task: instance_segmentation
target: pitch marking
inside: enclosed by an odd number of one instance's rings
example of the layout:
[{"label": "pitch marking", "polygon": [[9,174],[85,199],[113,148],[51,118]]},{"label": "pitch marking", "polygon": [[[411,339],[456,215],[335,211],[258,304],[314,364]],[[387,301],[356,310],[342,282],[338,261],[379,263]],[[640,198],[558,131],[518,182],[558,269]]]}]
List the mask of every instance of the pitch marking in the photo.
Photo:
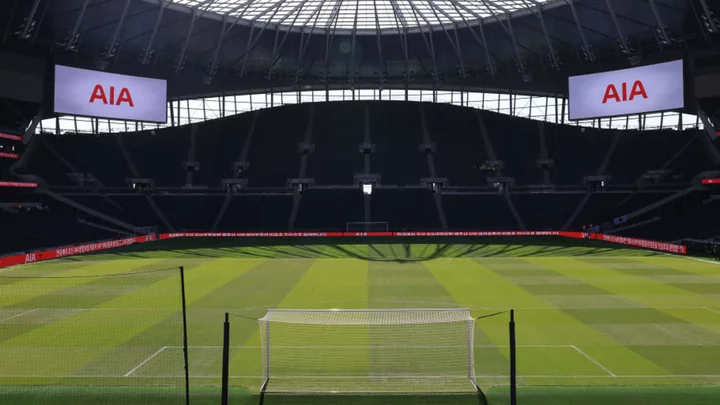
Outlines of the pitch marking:
[{"label": "pitch marking", "polygon": [[714,313],[720,314],[720,311],[718,310],[707,307],[701,307],[704,309],[710,311]]},{"label": "pitch marking", "polygon": [[[421,349],[452,348],[465,347],[464,345],[450,346],[427,346],[417,345],[373,346],[333,346],[327,345],[321,346],[306,345],[304,346],[273,346],[273,348],[280,349],[316,349],[339,348],[347,349],[348,348],[398,348]],[[575,348],[574,346],[570,345],[518,345],[517,348]],[[474,348],[508,348],[508,345],[475,345]],[[222,349],[222,346],[188,346],[189,349]],[[252,346],[229,346],[233,349],[259,349],[264,347],[262,346]],[[166,349],[182,349],[184,346],[165,346]]]},{"label": "pitch marking", "polygon": [[19,317],[36,311],[40,309],[41,308],[36,308],[29,310],[4,319],[1,319],[0,322],[4,322],[9,320],[14,319]]},{"label": "pitch marking", "polygon": [[[626,378],[628,379],[641,378],[649,379],[654,378],[680,378],[703,379],[720,379],[720,374],[698,375],[666,374],[668,375],[657,374],[653,375],[518,375],[518,377],[523,378],[552,379],[583,379]],[[0,378],[123,378],[123,375],[44,375],[40,376],[36,375],[0,375]],[[184,375],[130,375],[126,378],[146,379],[157,378],[184,378]],[[220,379],[222,375],[191,375],[190,378],[197,379]],[[238,375],[228,376],[233,379],[260,379],[264,377],[258,375],[250,375],[246,376]],[[477,379],[486,378],[498,378],[507,379],[508,375],[476,375]],[[287,378],[319,378],[311,376],[290,376]],[[347,378],[357,379],[357,376],[348,376]],[[327,377],[330,378],[339,378],[337,377]]]},{"label": "pitch marking", "polygon": [[605,371],[611,376],[614,377],[618,377],[614,373],[604,366],[599,362],[580,349],[576,346],[572,345],[571,347],[577,351],[579,353]]},{"label": "pitch marking", "polygon": [[138,365],[125,374],[124,377],[128,377],[132,375],[135,372],[154,358],[166,349],[169,346],[163,346],[158,350]]},{"label": "pitch marking", "polygon": [[[719,261],[715,261],[704,259],[686,256],[684,258],[700,262],[708,264],[719,265],[720,265],[720,263]],[[668,256],[670,256],[677,257],[677,256],[668,254]]]}]

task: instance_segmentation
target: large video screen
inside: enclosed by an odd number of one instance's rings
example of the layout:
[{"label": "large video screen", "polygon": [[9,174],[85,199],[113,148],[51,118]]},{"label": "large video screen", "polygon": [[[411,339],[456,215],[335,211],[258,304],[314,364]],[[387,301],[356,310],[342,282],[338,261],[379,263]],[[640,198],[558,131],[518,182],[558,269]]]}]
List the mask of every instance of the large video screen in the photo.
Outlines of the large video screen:
[{"label": "large video screen", "polygon": [[569,77],[569,120],[578,120],[619,116],[680,109],[684,107],[684,87],[683,60],[669,62],[620,70]]},{"label": "large video screen", "polygon": [[57,65],[55,66],[54,107],[55,113],[122,120],[167,123],[167,82],[163,80],[116,74]]}]

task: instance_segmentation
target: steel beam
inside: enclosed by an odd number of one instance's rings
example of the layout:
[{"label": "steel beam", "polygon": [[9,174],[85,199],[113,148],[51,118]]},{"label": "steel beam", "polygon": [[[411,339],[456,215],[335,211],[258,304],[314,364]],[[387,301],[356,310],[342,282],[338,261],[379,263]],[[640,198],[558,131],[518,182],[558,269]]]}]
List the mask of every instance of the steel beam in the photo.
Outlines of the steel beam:
[{"label": "steel beam", "polygon": [[450,35],[448,31],[445,26],[445,23],[441,22],[440,18],[437,12],[439,11],[445,17],[451,21],[453,21],[452,17],[444,10],[438,6],[433,0],[428,0],[428,4],[430,5],[430,8],[436,18],[439,22],[449,42],[454,51],[460,67],[460,74],[462,78],[465,78],[466,76],[465,68],[460,46],[459,37],[457,31],[457,24],[453,22],[452,24],[454,29],[454,40]]},{"label": "steel beam", "polygon": [[560,63],[558,59],[548,32],[545,22],[542,10],[542,6],[535,0],[528,0],[534,4],[537,11],[533,10],[533,8],[527,5],[524,0],[523,2],[529,10],[539,18],[541,26],[549,51],[549,55],[555,69],[560,70]]},{"label": "steel beam", "polygon": [[[250,37],[252,40],[244,55],[242,56],[243,62],[240,72],[242,77],[245,73],[246,69],[249,58],[252,51],[257,44],[262,35],[270,23],[277,13],[282,3],[279,2],[274,4],[273,8],[274,8],[273,14],[270,17],[264,24],[257,36],[253,40],[251,35]],[[257,20],[253,19],[251,21],[251,28]]]},{"label": "steel beam", "polygon": [[699,0],[704,12],[707,19],[708,19],[708,23],[713,33],[714,32],[718,32],[720,28],[716,22],[712,12],[709,7],[706,1],[707,0]]},{"label": "steel beam", "polygon": [[619,24],[616,13],[615,13],[610,0],[604,0],[607,7],[615,28],[618,35],[618,39],[622,46],[625,54],[629,54],[630,49],[626,39]]},{"label": "steel beam", "polygon": [[655,4],[655,0],[648,0],[652,10],[654,16],[657,22],[658,26],[658,31],[662,39],[664,44],[670,44],[671,40],[665,28],[665,26]]},{"label": "steel beam", "polygon": [[[311,14],[312,17],[307,19],[310,21],[314,16],[314,20],[311,26],[308,35],[304,37],[304,26],[301,30],[301,39],[299,49],[296,69],[295,76],[295,80],[296,84],[299,84],[301,77],[301,73],[300,72],[301,68],[301,64],[310,41],[312,37],[320,15],[319,10],[321,10],[323,5],[325,4],[326,0],[322,0],[321,2]],[[304,41],[303,43],[303,38],[306,38]]]},{"label": "steel beam", "polygon": [[27,17],[24,25],[22,30],[21,31],[21,37],[22,39],[26,39],[28,35],[28,32],[34,20],[35,15],[39,6],[40,0],[35,0]]},{"label": "steel beam", "polygon": [[1,40],[0,44],[4,44],[10,34],[14,19],[16,11],[17,11],[18,5],[19,0],[14,0],[12,11],[10,13],[8,17],[8,21],[5,28],[3,35],[2,42]]},{"label": "steel beam", "polygon": [[248,1],[245,5],[238,6],[229,12],[229,14],[236,12],[242,8],[242,11],[240,11],[235,19],[230,24],[228,28],[227,26],[228,22],[226,16],[223,16],[223,23],[219,39],[214,52],[213,58],[210,65],[209,73],[213,76],[219,58],[219,54],[223,44],[227,36],[232,29],[242,17],[242,16],[252,2]]},{"label": "steel beam", "polygon": [[297,11],[293,19],[289,28],[285,32],[279,46],[277,46],[277,36],[281,30],[276,30],[276,40],[273,47],[273,51],[270,65],[268,68],[268,77],[270,78],[272,69],[273,69],[277,61],[279,56],[278,54],[282,49],[288,36],[292,30],[296,23],[301,13],[303,8],[308,0],[303,0],[289,12],[284,15],[278,22],[278,24],[282,24],[287,17],[291,15]]},{"label": "steel beam", "polygon": [[115,29],[108,45],[108,48],[103,55],[103,58],[108,59],[114,56],[113,51],[116,46],[121,30],[126,18],[128,10],[132,0],[125,0],[125,3],[119,19],[116,25]]},{"label": "steel beam", "polygon": [[583,27],[578,14],[573,0],[564,0],[570,8],[581,39],[582,41],[584,50],[587,56],[588,61],[593,62],[595,61],[595,56],[594,52],[590,46],[583,29]]},{"label": "steel beam", "polygon": [[404,71],[405,75],[404,79],[405,89],[404,87],[405,101],[408,101],[409,84],[412,79],[410,74],[409,65],[409,57],[407,37],[407,24],[395,0],[390,0],[391,5],[393,10],[393,14],[397,24],[399,33],[398,37],[400,41],[403,50],[404,62]]},{"label": "steel beam", "polygon": [[[377,4],[377,0],[373,0],[373,4],[374,12],[376,16],[375,22],[376,26],[376,31],[375,35],[376,39],[376,45],[378,53],[378,57],[379,63],[381,67],[378,73],[379,89],[382,90],[383,84],[386,79],[387,70],[384,62],[382,49],[381,38],[381,29],[379,20],[378,15]],[[381,98],[381,92],[380,95]]]},{"label": "steel beam", "polygon": [[193,34],[195,24],[198,19],[214,4],[215,0],[209,0],[201,12],[198,13],[196,8],[191,8],[191,19],[186,36],[184,40],[182,48],[180,53],[178,56],[176,65],[174,69],[175,73],[180,73],[183,67],[185,56],[191,39]]},{"label": "steel beam", "polygon": [[71,31],[66,44],[64,46],[64,50],[72,50],[72,44],[74,43],[74,39],[78,32],[86,11],[88,5],[90,0],[83,0],[81,5],[80,10],[72,30]]},{"label": "steel beam", "polygon": [[147,45],[143,54],[140,59],[141,64],[148,64],[150,57],[152,53],[152,48],[159,29],[162,18],[165,11],[171,2],[167,0],[158,0],[159,10],[158,15],[155,22],[153,30]]},{"label": "steel beam", "polygon": [[177,58],[176,65],[173,72],[178,73],[182,70],[184,60],[192,35],[194,28],[195,22],[197,21],[198,17],[197,11],[193,8],[191,11],[191,20],[180,52]]},{"label": "steel beam", "polygon": [[409,3],[414,17],[418,27],[421,35],[430,54],[433,65],[433,73],[435,83],[439,80],[439,74],[437,65],[437,61],[434,48],[434,43],[432,37],[432,29],[428,28],[428,39],[425,38],[425,32],[423,28],[423,24],[421,24],[419,19],[418,14],[422,17],[426,24],[430,25],[430,23],[415,6],[411,0]]}]

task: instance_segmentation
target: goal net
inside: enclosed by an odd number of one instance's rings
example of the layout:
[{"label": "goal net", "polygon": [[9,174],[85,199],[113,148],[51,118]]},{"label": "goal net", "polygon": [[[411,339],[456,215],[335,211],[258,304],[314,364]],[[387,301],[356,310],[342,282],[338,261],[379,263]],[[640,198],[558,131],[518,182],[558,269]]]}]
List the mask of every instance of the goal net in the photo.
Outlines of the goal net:
[{"label": "goal net", "polygon": [[473,392],[477,390],[475,379],[473,347],[474,335],[474,320],[468,309],[379,309],[375,310],[269,310],[259,322],[262,345],[263,391],[281,393],[404,393]]},{"label": "goal net", "polygon": [[346,222],[346,232],[389,232],[389,226],[388,222]]}]

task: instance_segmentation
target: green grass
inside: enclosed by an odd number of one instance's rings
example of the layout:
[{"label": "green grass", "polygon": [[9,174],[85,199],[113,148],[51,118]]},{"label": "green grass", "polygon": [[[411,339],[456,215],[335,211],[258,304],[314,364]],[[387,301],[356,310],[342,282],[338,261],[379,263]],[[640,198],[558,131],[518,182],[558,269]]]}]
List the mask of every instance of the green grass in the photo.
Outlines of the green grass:
[{"label": "green grass", "polygon": [[[218,404],[221,363],[222,323],[224,312],[233,314],[230,370],[233,404],[255,404],[261,366],[260,338],[256,321],[269,308],[376,308],[467,307],[478,317],[512,308],[516,309],[520,404],[716,404],[720,393],[720,268],[712,263],[592,242],[552,239],[496,239],[488,238],[408,244],[365,243],[343,240],[325,244],[303,240],[289,246],[281,238],[263,246],[252,240],[176,240],[0,270],[0,404],[60,405],[83,403],[124,404],[182,404],[182,341],[177,270],[161,270],[184,265],[186,272],[192,404]],[[491,405],[508,403],[507,314],[477,320],[475,331],[475,366],[478,382]],[[478,404],[476,396],[395,396],[316,396],[304,397],[268,396],[266,403],[327,403]],[[341,367],[336,360],[309,365],[327,373],[327,364]],[[349,362],[368,353],[346,353]]]}]

